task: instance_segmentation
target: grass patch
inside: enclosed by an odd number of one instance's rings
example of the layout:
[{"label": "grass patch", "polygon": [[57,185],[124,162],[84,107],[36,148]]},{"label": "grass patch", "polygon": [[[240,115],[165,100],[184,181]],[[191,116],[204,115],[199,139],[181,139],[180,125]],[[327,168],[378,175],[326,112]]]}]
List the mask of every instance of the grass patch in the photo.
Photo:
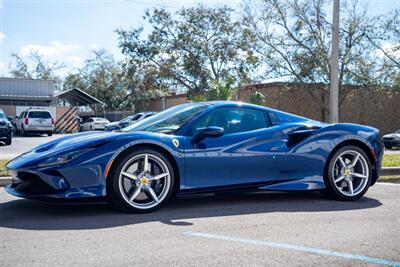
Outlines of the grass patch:
[{"label": "grass patch", "polygon": [[7,167],[5,167],[9,160],[0,160],[0,176],[8,176],[8,174],[6,168]]},{"label": "grass patch", "polygon": [[382,167],[400,167],[400,155],[396,154],[394,155],[384,155],[382,163]]}]

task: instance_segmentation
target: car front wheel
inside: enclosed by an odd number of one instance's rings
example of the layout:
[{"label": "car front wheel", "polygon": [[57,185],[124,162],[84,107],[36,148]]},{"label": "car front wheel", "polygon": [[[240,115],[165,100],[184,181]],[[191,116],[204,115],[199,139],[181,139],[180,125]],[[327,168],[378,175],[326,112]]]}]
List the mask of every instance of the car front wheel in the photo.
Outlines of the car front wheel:
[{"label": "car front wheel", "polygon": [[142,213],[154,211],[162,206],[171,196],[173,191],[175,178],[173,168],[168,159],[162,154],[157,151],[150,149],[140,149],[126,155],[118,164],[108,179],[111,179],[108,186],[109,190],[109,198],[114,207],[127,212]]},{"label": "car front wheel", "polygon": [[12,132],[10,132],[10,133],[7,137],[6,142],[5,140],[5,145],[11,145],[12,143]]},{"label": "car front wheel", "polygon": [[369,159],[365,152],[360,148],[356,146],[345,146],[336,151],[330,160],[325,178],[326,189],[325,193],[332,198],[340,200],[354,200],[363,196],[368,189],[371,183],[372,174],[371,171],[371,164]]}]

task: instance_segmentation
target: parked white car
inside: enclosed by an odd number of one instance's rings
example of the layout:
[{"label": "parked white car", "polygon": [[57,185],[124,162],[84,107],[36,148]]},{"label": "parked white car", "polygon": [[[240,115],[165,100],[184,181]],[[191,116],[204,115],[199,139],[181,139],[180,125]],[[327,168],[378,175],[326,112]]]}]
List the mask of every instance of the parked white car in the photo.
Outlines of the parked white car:
[{"label": "parked white car", "polygon": [[54,120],[51,114],[48,110],[40,109],[29,109],[22,112],[16,119],[16,125],[17,133],[23,136],[27,135],[29,133],[37,133],[42,134],[46,133],[49,137],[53,134],[54,128]]},{"label": "parked white car", "polygon": [[141,112],[134,115],[130,116],[129,116],[121,120],[122,121],[112,122],[110,123],[105,126],[105,130],[108,131],[112,131],[125,128],[126,127],[135,123],[136,123],[141,120],[154,115],[157,112]]},{"label": "parked white car", "polygon": [[89,118],[87,121],[82,124],[81,125],[81,131],[85,131],[100,130],[104,130],[106,125],[110,123],[110,121],[104,118],[92,117],[94,118]]}]

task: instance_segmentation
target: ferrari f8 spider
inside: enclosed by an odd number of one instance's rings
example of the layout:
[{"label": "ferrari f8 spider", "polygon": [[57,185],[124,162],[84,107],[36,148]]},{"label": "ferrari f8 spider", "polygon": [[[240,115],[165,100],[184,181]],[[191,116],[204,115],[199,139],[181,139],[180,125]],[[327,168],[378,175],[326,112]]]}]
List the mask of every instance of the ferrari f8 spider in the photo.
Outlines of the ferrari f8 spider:
[{"label": "ferrari f8 spider", "polygon": [[213,102],[187,103],[173,107],[117,132],[89,132],[70,135],[39,146],[9,162],[7,168],[13,179],[13,183],[5,188],[8,192],[19,197],[53,201],[58,200],[76,201],[106,199],[119,209],[130,212],[150,212],[160,207],[173,195],[181,196],[191,194],[217,192],[231,190],[241,191],[260,190],[319,190],[329,197],[340,200],[354,200],[363,196],[379,177],[383,148],[377,129],[355,124],[328,124],[265,107],[238,102],[217,101]]}]

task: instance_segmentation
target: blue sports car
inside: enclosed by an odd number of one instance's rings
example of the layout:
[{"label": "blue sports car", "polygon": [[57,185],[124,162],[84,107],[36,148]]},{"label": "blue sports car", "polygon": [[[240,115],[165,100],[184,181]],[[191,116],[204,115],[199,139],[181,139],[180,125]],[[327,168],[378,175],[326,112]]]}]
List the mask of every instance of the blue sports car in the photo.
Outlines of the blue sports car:
[{"label": "blue sports car", "polygon": [[9,172],[13,177],[13,183],[5,188],[8,192],[19,197],[46,200],[65,200],[76,201],[106,199],[119,209],[130,212],[148,212],[159,208],[173,195],[181,196],[190,194],[236,190],[319,190],[329,197],[340,200],[354,200],[360,198],[379,177],[383,149],[378,130],[370,127],[352,124],[328,124],[268,108],[239,102],[217,101],[218,102],[189,103],[176,106],[126,128],[121,132],[87,132],[64,137],[37,147],[9,162],[7,166]]}]

